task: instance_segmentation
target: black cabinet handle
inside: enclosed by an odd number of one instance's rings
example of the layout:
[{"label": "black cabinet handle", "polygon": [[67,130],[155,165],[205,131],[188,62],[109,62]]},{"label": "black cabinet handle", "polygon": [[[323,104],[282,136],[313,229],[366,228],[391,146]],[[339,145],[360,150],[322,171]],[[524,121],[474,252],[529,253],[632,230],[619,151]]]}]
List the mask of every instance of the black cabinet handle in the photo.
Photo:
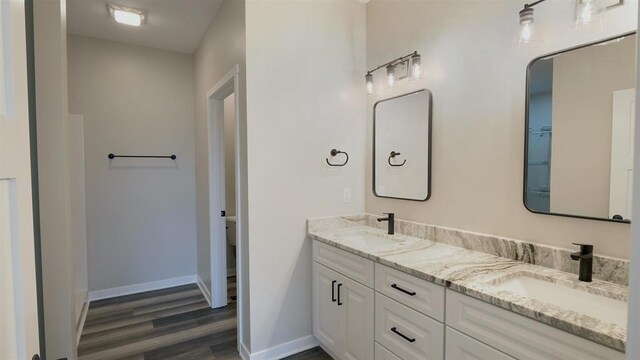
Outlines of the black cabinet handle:
[{"label": "black cabinet handle", "polygon": [[332,281],[332,302],[336,302],[335,293],[335,287],[336,281],[334,281],[336,280]]},{"label": "black cabinet handle", "polygon": [[406,290],[400,287],[396,284],[392,284],[391,287],[402,292],[411,296],[415,296],[416,294],[416,292]]},{"label": "black cabinet handle", "polygon": [[400,332],[395,328],[397,327],[392,327],[394,328],[389,329],[393,332],[407,341],[411,343],[415,342],[417,340],[414,338],[410,338]]},{"label": "black cabinet handle", "polygon": [[337,295],[338,299],[337,299],[339,307],[341,304],[342,306],[341,298],[340,300],[341,296],[340,290],[343,284],[338,284],[337,289]]}]

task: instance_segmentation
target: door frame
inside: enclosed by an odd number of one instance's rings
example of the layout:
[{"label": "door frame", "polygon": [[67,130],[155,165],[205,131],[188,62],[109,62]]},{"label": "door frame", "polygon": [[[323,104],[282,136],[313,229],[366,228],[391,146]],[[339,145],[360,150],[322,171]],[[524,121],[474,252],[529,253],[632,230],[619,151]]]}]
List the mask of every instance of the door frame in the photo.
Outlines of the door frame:
[{"label": "door frame", "polygon": [[227,306],[226,224],[222,221],[221,210],[225,210],[225,162],[224,139],[224,99],[233,94],[236,126],[235,143],[235,156],[236,222],[236,268],[237,292],[238,344],[241,344],[243,317],[241,306],[243,297],[242,290],[242,285],[244,278],[242,262],[244,250],[243,237],[243,225],[245,220],[242,215],[244,210],[242,204],[246,195],[239,191],[242,187],[241,154],[245,153],[241,147],[241,122],[240,67],[238,63],[220,79],[207,93],[207,112],[209,196],[210,251],[211,308]]}]

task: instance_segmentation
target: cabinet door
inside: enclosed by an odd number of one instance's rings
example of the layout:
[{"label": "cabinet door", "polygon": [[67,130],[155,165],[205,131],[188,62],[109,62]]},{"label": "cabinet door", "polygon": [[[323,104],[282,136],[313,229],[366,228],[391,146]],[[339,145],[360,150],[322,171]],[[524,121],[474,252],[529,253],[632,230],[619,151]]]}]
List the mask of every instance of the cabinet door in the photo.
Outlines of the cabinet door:
[{"label": "cabinet door", "polygon": [[340,331],[340,316],[336,290],[339,282],[342,276],[330,269],[313,261],[313,269],[312,273],[313,283],[313,332],[316,338],[331,352],[335,354],[339,353],[341,344]]},{"label": "cabinet door", "polygon": [[516,360],[515,359],[496,350],[451,328],[447,327],[446,330],[446,340],[445,359],[448,360]]},{"label": "cabinet door", "polygon": [[339,354],[339,358],[347,360],[369,360],[374,358],[374,291],[342,275],[339,285],[339,291],[338,302],[340,310],[341,331],[343,342]]}]

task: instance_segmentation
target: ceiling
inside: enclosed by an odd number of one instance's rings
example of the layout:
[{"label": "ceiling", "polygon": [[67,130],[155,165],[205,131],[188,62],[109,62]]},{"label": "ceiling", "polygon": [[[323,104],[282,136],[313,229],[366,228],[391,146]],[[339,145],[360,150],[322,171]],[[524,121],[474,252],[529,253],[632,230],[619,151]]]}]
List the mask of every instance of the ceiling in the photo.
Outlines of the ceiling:
[{"label": "ceiling", "polygon": [[[119,42],[187,53],[193,53],[223,0],[71,0],[67,0],[67,28],[69,33],[115,41]],[[134,27],[116,23],[109,15],[107,8],[107,3],[141,9],[146,12],[146,23],[139,27]]]}]

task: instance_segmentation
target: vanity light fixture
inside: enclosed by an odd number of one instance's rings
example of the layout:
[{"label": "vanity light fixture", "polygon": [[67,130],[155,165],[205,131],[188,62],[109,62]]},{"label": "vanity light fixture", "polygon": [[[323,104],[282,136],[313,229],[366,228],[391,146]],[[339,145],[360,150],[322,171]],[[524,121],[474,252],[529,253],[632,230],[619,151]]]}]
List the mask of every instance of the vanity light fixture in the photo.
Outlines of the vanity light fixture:
[{"label": "vanity light fixture", "polygon": [[112,4],[108,4],[108,10],[111,17],[118,23],[131,26],[139,27],[144,23],[145,19],[145,12],[141,10],[118,5]]},{"label": "vanity light fixture", "polygon": [[539,0],[530,4],[525,4],[523,9],[519,13],[519,22],[521,26],[520,33],[519,44],[522,45],[532,42],[534,34],[533,24],[534,20],[534,9],[533,7],[547,0]]},{"label": "vanity light fixture", "polygon": [[422,78],[423,70],[422,72],[421,61],[421,56],[416,53],[411,56],[410,61],[410,67],[411,71],[410,76],[410,81],[414,82],[419,80]]},{"label": "vanity light fixture", "polygon": [[391,64],[386,67],[387,75],[387,85],[391,88],[395,87],[397,80],[395,70],[395,65]]},{"label": "vanity light fixture", "polygon": [[368,72],[365,77],[366,81],[367,94],[372,95],[374,94],[374,92],[373,74],[369,72]]},{"label": "vanity light fixture", "polygon": [[576,19],[576,25],[586,25],[592,22],[593,18],[596,13],[595,5],[594,4],[594,0],[578,0],[578,7]]},{"label": "vanity light fixture", "polygon": [[[371,70],[367,71],[365,78],[367,92],[369,95],[373,95],[375,91],[373,73],[378,70],[384,68],[386,69],[386,77],[385,86],[391,88],[395,87],[400,79],[410,78],[412,80],[418,80],[422,77],[423,71],[421,67],[421,57],[415,50],[414,52],[383,64]],[[399,68],[402,69],[400,77],[397,73]]]}]

